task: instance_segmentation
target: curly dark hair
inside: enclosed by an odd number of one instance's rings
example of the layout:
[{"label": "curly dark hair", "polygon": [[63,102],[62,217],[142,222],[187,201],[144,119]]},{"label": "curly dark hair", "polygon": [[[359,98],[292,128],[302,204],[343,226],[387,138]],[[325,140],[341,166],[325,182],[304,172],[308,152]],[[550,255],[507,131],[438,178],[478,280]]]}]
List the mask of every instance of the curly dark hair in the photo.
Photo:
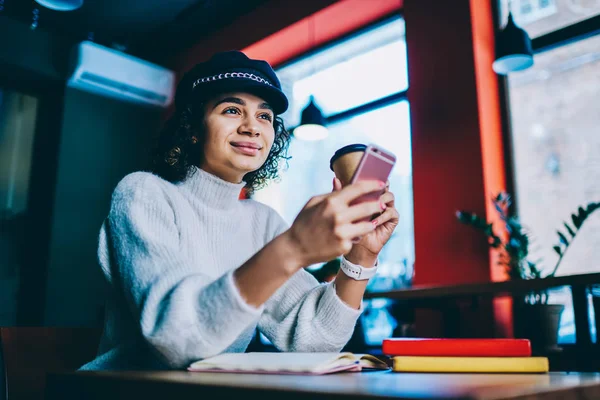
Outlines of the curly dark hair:
[{"label": "curly dark hair", "polygon": [[[150,170],[155,174],[170,182],[180,182],[187,178],[195,166],[201,166],[203,154],[201,149],[205,142],[206,133],[203,121],[205,109],[203,103],[196,103],[183,110],[178,110],[168,119],[160,133],[152,156]],[[279,160],[289,160],[287,153],[291,136],[285,127],[282,119],[277,115],[273,122],[275,134],[274,141],[266,161],[258,170],[247,173],[243,178],[246,183],[246,191],[249,195],[257,190],[266,186],[268,182],[279,177]]]}]

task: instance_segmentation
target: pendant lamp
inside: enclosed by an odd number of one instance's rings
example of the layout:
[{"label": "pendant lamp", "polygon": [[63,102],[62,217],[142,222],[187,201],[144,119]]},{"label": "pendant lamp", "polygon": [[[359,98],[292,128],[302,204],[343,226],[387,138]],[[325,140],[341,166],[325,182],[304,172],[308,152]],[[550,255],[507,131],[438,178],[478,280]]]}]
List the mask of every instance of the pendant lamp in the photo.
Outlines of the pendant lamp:
[{"label": "pendant lamp", "polygon": [[[324,140],[328,135],[328,130],[325,126],[326,122],[321,110],[314,102],[314,96],[311,95],[308,105],[302,110],[300,125],[293,130],[293,136],[301,140],[312,141]],[[308,17],[308,42],[311,48],[314,48],[316,44],[315,37],[315,16]]]},{"label": "pendant lamp", "polygon": [[512,72],[523,70],[532,66],[534,62],[531,40],[526,31],[516,25],[511,12],[509,11],[507,24],[498,35],[496,41],[496,58],[492,65],[493,69],[497,74],[506,75]]},{"label": "pendant lamp", "polygon": [[34,0],[39,4],[43,6],[52,10],[59,11],[72,11],[77,9],[82,6],[84,0]]},{"label": "pendant lamp", "polygon": [[294,129],[293,134],[298,139],[310,141],[316,141],[325,139],[328,135],[328,130],[325,126],[326,122],[324,117],[321,111],[314,101],[314,97],[311,95],[309,103],[302,112],[300,125]]}]

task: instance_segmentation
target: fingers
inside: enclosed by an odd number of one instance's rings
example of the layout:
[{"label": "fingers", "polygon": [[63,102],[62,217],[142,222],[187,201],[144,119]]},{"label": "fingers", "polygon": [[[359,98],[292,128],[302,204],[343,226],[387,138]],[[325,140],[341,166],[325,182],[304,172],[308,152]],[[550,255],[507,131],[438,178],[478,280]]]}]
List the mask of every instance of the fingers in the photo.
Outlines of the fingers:
[{"label": "fingers", "polygon": [[371,232],[375,229],[375,225],[370,222],[362,222],[358,223],[354,223],[346,224],[342,225],[337,228],[335,233],[338,239],[351,242],[352,239],[363,236]]},{"label": "fingers", "polygon": [[332,192],[340,191],[342,189],[342,185],[340,180],[338,178],[334,177],[333,180],[333,188]]},{"label": "fingers", "polygon": [[346,212],[341,215],[340,219],[344,222],[352,222],[367,218],[372,215],[376,215],[382,213],[387,207],[384,202],[371,201],[349,207]]},{"label": "fingers", "polygon": [[399,218],[399,214],[397,210],[396,209],[392,207],[388,207],[385,212],[371,222],[376,226],[379,226],[386,223],[386,222],[393,221],[398,222]]},{"label": "fingers", "polygon": [[395,205],[395,197],[393,193],[388,191],[387,191],[381,196],[380,200],[389,207],[394,207]]},{"label": "fingers", "polygon": [[363,195],[374,192],[383,191],[386,183],[375,180],[371,180],[367,181],[361,181],[347,186],[338,192],[336,192],[336,196],[345,203],[349,203],[354,200]]},{"label": "fingers", "polygon": [[338,191],[342,189],[342,183],[340,179],[336,178],[334,178],[334,188]]}]

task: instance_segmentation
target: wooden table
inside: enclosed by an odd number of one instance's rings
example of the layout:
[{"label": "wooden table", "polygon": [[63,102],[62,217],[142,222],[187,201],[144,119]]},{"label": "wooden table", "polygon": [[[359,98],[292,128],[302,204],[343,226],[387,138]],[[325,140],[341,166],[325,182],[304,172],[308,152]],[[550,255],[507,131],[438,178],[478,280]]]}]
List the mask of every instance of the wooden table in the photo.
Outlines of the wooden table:
[{"label": "wooden table", "polygon": [[490,400],[511,399],[548,399],[575,400],[600,399],[600,373],[502,374],[418,374],[385,372],[343,373],[320,376],[270,375],[248,374],[196,373],[180,371],[159,372],[75,372],[49,374],[47,382],[47,399],[160,399],[242,399],[281,400],[312,399],[480,399]]}]

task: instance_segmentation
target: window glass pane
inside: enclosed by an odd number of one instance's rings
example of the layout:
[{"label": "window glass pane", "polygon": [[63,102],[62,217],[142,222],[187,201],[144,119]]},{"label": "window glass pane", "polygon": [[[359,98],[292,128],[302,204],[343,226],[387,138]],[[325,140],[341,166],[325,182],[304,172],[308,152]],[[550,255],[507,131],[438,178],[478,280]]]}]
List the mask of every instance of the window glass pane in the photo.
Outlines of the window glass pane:
[{"label": "window glass pane", "polygon": [[408,85],[406,58],[406,46],[404,36],[404,21],[400,18],[377,28],[278,70],[282,85],[290,101],[290,109],[282,116],[289,127],[299,125],[301,112],[312,94],[317,104],[326,116],[338,113],[407,89]]},{"label": "window glass pane", "polygon": [[[393,237],[382,253],[382,258],[394,271],[407,268],[411,269],[414,261],[411,147],[408,103],[404,101],[363,114],[331,126],[329,137],[325,140],[316,142],[293,140],[290,147],[289,168],[282,175],[281,182],[271,184],[266,188],[256,192],[254,198],[272,206],[291,224],[308,199],[315,195],[331,192],[334,174],[329,167],[329,160],[337,149],[350,143],[376,143],[396,154],[397,162],[390,176],[390,186],[396,197],[396,207],[402,217]],[[398,281],[392,282],[375,280],[371,282],[377,287],[373,289],[386,289],[396,285],[405,286],[407,282]],[[382,273],[377,277],[384,278],[386,266],[382,266]]]},{"label": "window glass pane", "polygon": [[[600,103],[600,36],[595,36],[535,56],[535,64],[531,69],[510,75],[509,81],[517,199],[518,210],[523,222],[531,231],[535,240],[535,257],[540,256],[546,273],[551,271],[558,258],[553,249],[559,238],[556,232],[559,229],[567,234],[562,221],[571,222],[571,214],[588,203],[600,201],[600,113],[597,108]],[[586,220],[557,271],[557,275],[599,272],[600,268],[594,260],[600,259],[600,211]],[[564,324],[573,324],[571,298],[563,293],[550,298],[550,302],[563,303],[567,306],[562,318],[561,341],[574,341],[574,330]]]},{"label": "window glass pane", "polygon": [[0,89],[0,326],[15,324],[19,266],[22,261],[25,217],[27,210],[27,203],[34,131],[37,108],[37,99],[29,96]]},{"label": "window glass pane", "polygon": [[[600,1],[596,0],[511,0],[511,10],[515,20],[516,24],[524,28],[532,38],[540,36],[600,14]],[[501,0],[502,20],[502,27],[506,22],[509,0]]]}]

